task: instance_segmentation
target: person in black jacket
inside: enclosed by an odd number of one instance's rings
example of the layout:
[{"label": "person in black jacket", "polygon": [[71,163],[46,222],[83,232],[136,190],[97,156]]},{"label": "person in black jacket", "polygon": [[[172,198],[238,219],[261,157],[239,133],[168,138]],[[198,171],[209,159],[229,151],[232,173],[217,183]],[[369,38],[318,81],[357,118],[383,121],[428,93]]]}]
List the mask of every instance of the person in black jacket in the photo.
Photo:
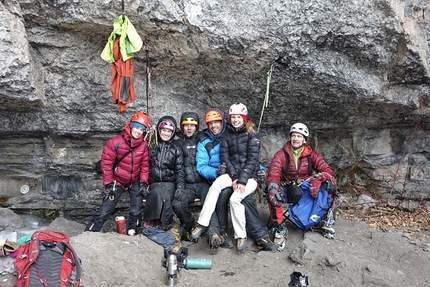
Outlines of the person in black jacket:
[{"label": "person in black jacket", "polygon": [[226,178],[228,177],[233,188],[233,193],[230,198],[230,209],[234,232],[234,236],[237,241],[237,250],[240,252],[246,248],[246,221],[245,208],[241,201],[256,190],[258,184],[255,178],[256,173],[260,168],[259,156],[260,146],[260,140],[254,129],[254,124],[247,120],[248,112],[246,106],[240,103],[234,103],[229,110],[230,122],[221,142],[220,154],[221,160],[226,165],[227,171]]},{"label": "person in black jacket", "polygon": [[184,156],[182,148],[174,142],[175,134],[177,125],[175,119],[170,116],[164,116],[158,121],[157,128],[158,142],[151,148],[150,153],[149,194],[147,195],[146,204],[144,211],[144,228],[149,228],[153,227],[167,230],[172,226],[168,226],[173,222],[173,209],[171,204],[174,197],[181,198],[184,194],[185,183],[184,168]]},{"label": "person in black jacket", "polygon": [[202,205],[205,199],[210,186],[206,179],[201,176],[197,171],[196,166],[196,161],[197,145],[199,141],[199,117],[197,113],[193,112],[184,112],[181,116],[180,122],[182,130],[182,134],[180,138],[176,140],[176,144],[183,149],[184,157],[185,185],[184,193],[180,194],[174,198],[172,203],[173,209],[186,233],[189,234],[189,233],[194,225],[194,219],[189,208],[189,204],[193,202],[196,198],[200,198]]}]

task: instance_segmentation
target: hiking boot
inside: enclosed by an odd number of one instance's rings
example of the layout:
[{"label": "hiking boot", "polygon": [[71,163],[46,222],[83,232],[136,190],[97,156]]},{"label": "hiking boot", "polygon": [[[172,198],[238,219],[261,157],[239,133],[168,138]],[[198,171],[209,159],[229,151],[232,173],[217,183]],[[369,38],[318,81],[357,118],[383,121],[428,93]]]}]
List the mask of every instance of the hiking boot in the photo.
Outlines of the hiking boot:
[{"label": "hiking boot", "polygon": [[218,234],[212,234],[208,240],[209,241],[209,245],[212,256],[213,255],[217,254],[218,250],[219,245],[220,247],[221,241],[221,240]]},{"label": "hiking boot", "polygon": [[237,251],[240,253],[244,252],[246,248],[247,242],[246,238],[238,238],[237,243]]},{"label": "hiking boot", "polygon": [[191,231],[185,230],[182,234],[182,240],[188,241],[192,241],[191,238]]},{"label": "hiking boot", "polygon": [[329,239],[334,239],[335,237],[335,231],[333,227],[329,227],[324,225],[318,228],[320,233],[325,237]]},{"label": "hiking boot", "polygon": [[199,238],[200,238],[202,234],[206,229],[207,228],[197,223],[195,227],[192,229],[191,234],[191,240],[197,242]]},{"label": "hiking boot", "polygon": [[277,251],[277,246],[271,241],[269,237],[265,237],[257,241],[258,249],[266,251],[270,251],[274,252]]},{"label": "hiking boot", "polygon": [[275,238],[281,238],[285,237],[285,239],[288,235],[288,231],[285,224],[286,223],[282,223],[275,227],[275,231],[274,236],[275,234]]},{"label": "hiking boot", "polygon": [[278,251],[280,251],[280,252],[284,250],[286,245],[286,239],[288,235],[288,231],[285,225],[285,223],[282,223],[276,227],[275,228],[274,239],[274,243],[276,246]]},{"label": "hiking boot", "polygon": [[276,246],[277,251],[282,252],[285,248],[286,244],[286,240],[287,241],[285,237],[281,237],[283,238],[274,238],[274,243]]},{"label": "hiking boot", "polygon": [[135,236],[136,234],[136,233],[135,229],[129,229],[128,231],[128,235],[131,236]]},{"label": "hiking boot", "polygon": [[229,249],[233,248],[233,242],[231,238],[230,238],[226,232],[220,235],[221,242],[220,247],[224,248],[228,248]]}]

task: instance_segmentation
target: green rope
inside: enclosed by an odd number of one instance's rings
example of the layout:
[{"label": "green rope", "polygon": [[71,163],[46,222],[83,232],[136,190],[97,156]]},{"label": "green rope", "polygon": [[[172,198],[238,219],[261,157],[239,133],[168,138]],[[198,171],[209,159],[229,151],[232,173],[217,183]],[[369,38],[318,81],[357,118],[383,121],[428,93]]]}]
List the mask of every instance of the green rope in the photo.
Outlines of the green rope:
[{"label": "green rope", "polygon": [[261,112],[259,123],[257,130],[257,134],[259,131],[260,127],[263,116],[264,110],[268,105],[269,95],[270,86],[271,78],[273,70],[273,64],[272,64],[269,71],[267,73],[267,77],[266,92],[264,100],[263,105]]}]

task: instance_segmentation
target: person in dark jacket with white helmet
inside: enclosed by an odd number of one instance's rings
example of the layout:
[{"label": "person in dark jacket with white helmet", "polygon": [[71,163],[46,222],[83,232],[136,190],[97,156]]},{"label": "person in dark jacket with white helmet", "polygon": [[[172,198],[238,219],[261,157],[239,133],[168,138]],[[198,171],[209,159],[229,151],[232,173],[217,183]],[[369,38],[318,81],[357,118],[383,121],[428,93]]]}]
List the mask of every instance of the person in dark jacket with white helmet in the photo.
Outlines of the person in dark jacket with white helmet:
[{"label": "person in dark jacket with white helmet", "polygon": [[94,213],[93,217],[86,227],[85,231],[91,231],[96,232],[100,231],[106,221],[113,212],[123,192],[128,189],[130,200],[130,205],[128,223],[128,235],[135,235],[139,224],[140,218],[144,208],[142,203],[144,192],[148,186],[149,166],[149,148],[144,136],[149,125],[149,117],[145,114],[141,112],[137,112],[131,117],[130,121],[124,128],[119,135],[109,140],[106,144],[103,149],[101,160],[101,168],[104,188],[103,201],[99,209]]},{"label": "person in dark jacket with white helmet", "polygon": [[210,186],[207,180],[198,173],[196,167],[196,161],[197,145],[199,141],[199,117],[197,113],[193,112],[184,112],[181,116],[180,122],[182,133],[180,137],[176,140],[176,144],[183,148],[184,158],[185,186],[184,193],[178,194],[173,200],[172,205],[175,213],[179,219],[182,226],[188,235],[194,225],[194,219],[189,208],[189,204],[194,202],[198,197],[203,205]]},{"label": "person in dark jacket with white helmet", "polygon": [[167,231],[173,222],[173,214],[172,201],[174,197],[181,199],[184,195],[185,182],[184,165],[184,157],[182,148],[175,143],[175,135],[177,128],[176,120],[170,116],[164,116],[158,121],[157,128],[157,136],[158,142],[150,149],[150,156],[149,193],[146,199],[146,204],[143,217],[144,221],[144,228],[161,228]]}]

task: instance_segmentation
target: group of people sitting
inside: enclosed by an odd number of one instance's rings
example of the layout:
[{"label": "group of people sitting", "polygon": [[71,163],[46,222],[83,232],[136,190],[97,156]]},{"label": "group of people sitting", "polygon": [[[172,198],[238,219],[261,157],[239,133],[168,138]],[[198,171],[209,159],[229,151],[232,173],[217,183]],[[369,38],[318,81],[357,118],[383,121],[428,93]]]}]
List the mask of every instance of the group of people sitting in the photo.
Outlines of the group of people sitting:
[{"label": "group of people sitting", "polygon": [[[101,159],[101,167],[104,188],[102,204],[86,227],[86,231],[99,232],[107,219],[111,216],[122,193],[127,190],[130,197],[130,205],[127,225],[128,235],[136,235],[141,228],[158,228],[166,230],[171,227],[176,215],[184,232],[184,237],[192,241],[198,241],[201,236],[205,234],[211,251],[214,255],[219,247],[234,248],[233,240],[228,234],[229,210],[238,252],[245,252],[248,235],[254,239],[260,250],[270,251],[283,250],[285,246],[287,231],[283,214],[283,203],[292,202],[287,197],[286,185],[297,184],[309,178],[310,164],[313,172],[333,177],[333,172],[329,165],[306,143],[310,134],[305,124],[297,123],[291,127],[287,143],[275,154],[270,166],[267,178],[267,197],[271,219],[275,233],[275,242],[270,241],[268,228],[261,219],[252,195],[256,190],[260,179],[266,180],[267,170],[260,163],[259,157],[261,142],[254,125],[248,118],[248,109],[243,103],[235,103],[229,109],[227,122],[222,111],[217,108],[209,109],[205,115],[206,128],[200,131],[200,119],[196,112],[184,112],[180,119],[180,136],[176,138],[178,128],[176,120],[171,116],[164,116],[159,119],[155,136],[155,141],[147,142],[146,136],[149,126],[149,117],[141,112],[136,112],[118,136],[111,139],[104,146]],[[196,198],[200,199],[203,205],[197,223],[188,207]],[[142,199],[146,199],[145,207]]]}]

